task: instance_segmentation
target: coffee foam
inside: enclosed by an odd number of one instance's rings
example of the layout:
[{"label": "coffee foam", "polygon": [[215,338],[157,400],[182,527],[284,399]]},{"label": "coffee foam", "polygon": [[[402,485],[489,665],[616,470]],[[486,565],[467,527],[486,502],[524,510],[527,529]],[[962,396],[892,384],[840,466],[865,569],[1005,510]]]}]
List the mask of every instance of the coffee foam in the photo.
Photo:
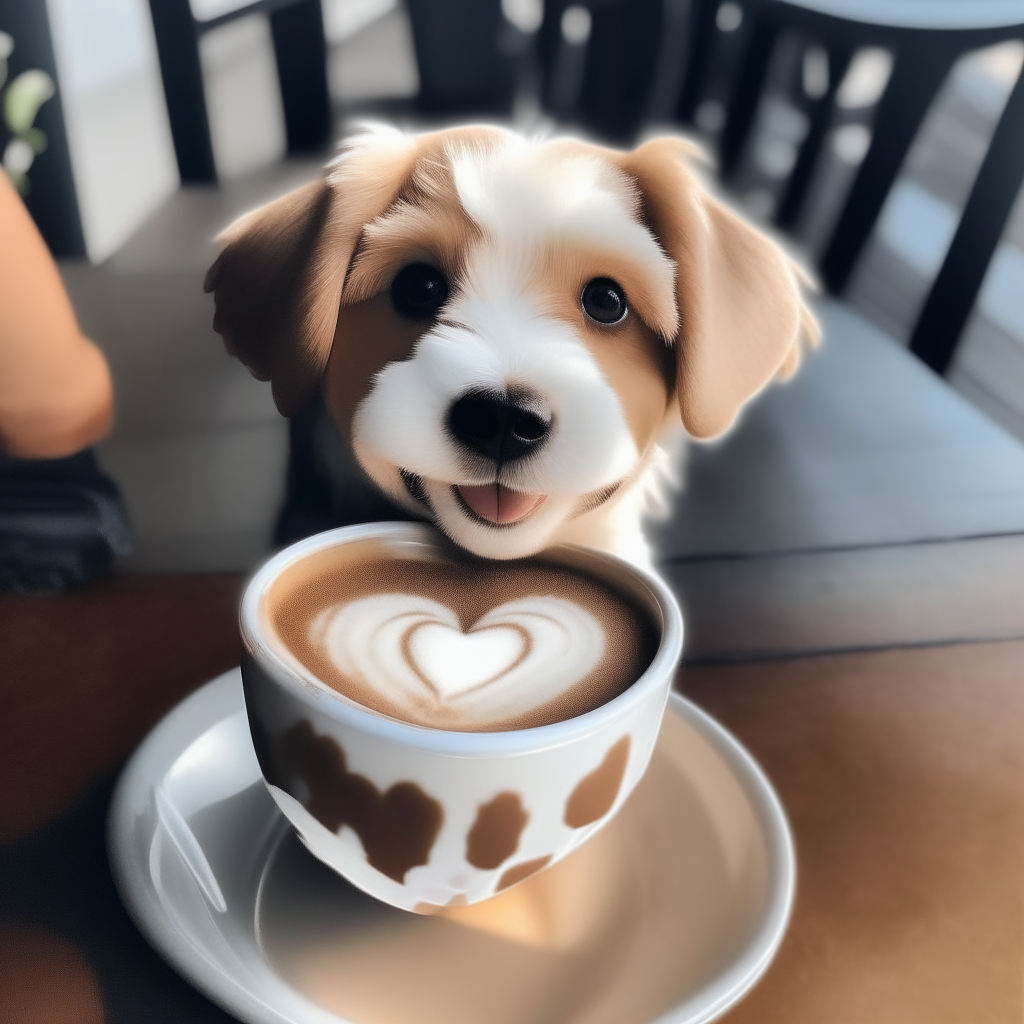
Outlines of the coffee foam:
[{"label": "coffee foam", "polygon": [[461,558],[426,557],[421,547],[399,554],[377,541],[363,541],[311,555],[284,571],[267,590],[260,612],[269,631],[304,668],[344,696],[378,713],[424,726],[465,731],[488,731],[536,726],[570,718],[607,702],[634,682],[654,657],[658,635],[651,621],[629,599],[595,576],[539,558],[498,564]]}]

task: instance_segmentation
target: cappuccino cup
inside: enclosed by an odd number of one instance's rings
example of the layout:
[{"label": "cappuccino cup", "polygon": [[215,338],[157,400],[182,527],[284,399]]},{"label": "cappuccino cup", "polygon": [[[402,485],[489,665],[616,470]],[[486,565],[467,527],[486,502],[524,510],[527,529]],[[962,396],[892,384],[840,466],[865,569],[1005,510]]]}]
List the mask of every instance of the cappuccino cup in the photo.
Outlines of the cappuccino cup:
[{"label": "cappuccino cup", "polygon": [[305,845],[316,857],[374,898],[420,914],[478,902],[510,888],[569,853],[611,820],[648,767],[682,646],[682,617],[670,591],[658,577],[606,552],[566,546],[517,562],[480,562],[453,550],[437,531],[422,524],[376,523],[333,530],[300,541],[268,560],[247,584],[240,607],[245,701],[255,749],[268,790]]}]

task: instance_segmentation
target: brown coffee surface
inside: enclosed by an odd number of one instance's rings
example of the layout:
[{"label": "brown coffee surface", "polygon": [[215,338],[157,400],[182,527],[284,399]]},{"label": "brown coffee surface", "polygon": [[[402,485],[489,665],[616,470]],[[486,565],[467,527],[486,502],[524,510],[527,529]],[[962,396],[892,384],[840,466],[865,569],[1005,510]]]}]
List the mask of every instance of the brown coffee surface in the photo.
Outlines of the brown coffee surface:
[{"label": "brown coffee surface", "polygon": [[[593,710],[620,694],[641,676],[656,654],[660,636],[650,617],[634,601],[594,575],[540,557],[510,562],[489,562],[459,555],[426,557],[422,548],[413,549],[413,557],[400,557],[378,540],[354,542],[311,555],[289,567],[266,589],[260,613],[269,634],[316,678],[350,700],[380,714],[410,723],[460,731],[499,731],[551,724]],[[477,623],[491,611],[523,599],[550,597],[572,603],[593,616],[604,635],[603,652],[596,666],[567,688],[514,716],[483,722],[460,721],[457,710],[419,707],[395,701],[358,673],[343,673],[328,654],[314,627],[325,615],[366,598],[395,594],[427,598],[452,610],[464,634],[472,634]]]}]

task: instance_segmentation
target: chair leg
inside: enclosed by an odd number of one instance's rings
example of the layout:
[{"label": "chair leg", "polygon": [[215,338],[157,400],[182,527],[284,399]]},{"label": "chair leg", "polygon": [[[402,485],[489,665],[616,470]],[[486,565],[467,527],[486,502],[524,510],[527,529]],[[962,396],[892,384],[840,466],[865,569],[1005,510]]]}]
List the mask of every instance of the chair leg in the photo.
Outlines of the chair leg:
[{"label": "chair leg", "polygon": [[942,266],[934,281],[910,340],[910,349],[937,373],[944,374],[950,365],[955,349],[1024,180],[1024,73],[1021,73],[1007,101],[963,211],[959,225]]},{"label": "chair leg", "polygon": [[821,273],[825,286],[834,294],[841,293],[868,238],[906,155],[932,102],[960,51],[960,47],[945,46],[929,40],[920,45],[897,53],[891,78],[876,115],[871,146],[858,172],[821,263]]},{"label": "chair leg", "polygon": [[692,36],[695,17],[694,12],[694,0],[665,0],[663,7],[661,38],[657,51],[650,87],[642,110],[641,126],[650,124],[661,125],[669,123],[673,118],[681,96],[681,92],[692,57]]},{"label": "chair leg", "polygon": [[288,152],[293,153],[319,149],[327,142],[330,132],[330,106],[325,64],[325,41],[320,0],[301,0],[286,7],[271,10],[270,19],[287,134]]},{"label": "chair leg", "polygon": [[589,42],[581,108],[584,125],[598,137],[622,144],[631,144],[639,131],[644,102],[651,85],[664,19],[662,0],[620,0],[615,3],[604,3],[593,7],[593,26]]},{"label": "chair leg", "polygon": [[214,183],[217,179],[205,99],[196,25],[188,0],[149,0],[170,124],[181,180],[187,183]]},{"label": "chair leg", "polygon": [[718,4],[717,0],[695,0],[695,6],[692,18],[692,40],[690,44],[690,59],[686,71],[676,116],[679,121],[685,123],[692,123],[697,106],[701,98],[710,63],[716,35],[715,17]]},{"label": "chair leg", "polygon": [[792,229],[799,217],[831,122],[836,92],[849,66],[853,52],[846,48],[829,47],[829,80],[827,92],[813,105],[808,133],[788,182],[775,219],[776,225],[783,229]]},{"label": "chair leg", "polygon": [[719,145],[720,174],[724,181],[736,170],[756,114],[765,83],[779,31],[777,23],[765,20],[754,13],[755,21],[741,67],[740,73],[729,100],[727,116]]}]

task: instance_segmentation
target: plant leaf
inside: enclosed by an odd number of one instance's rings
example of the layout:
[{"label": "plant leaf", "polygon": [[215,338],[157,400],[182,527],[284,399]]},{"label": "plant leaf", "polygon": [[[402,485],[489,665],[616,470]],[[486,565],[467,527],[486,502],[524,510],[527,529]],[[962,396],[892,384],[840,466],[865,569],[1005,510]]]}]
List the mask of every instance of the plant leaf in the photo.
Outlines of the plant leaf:
[{"label": "plant leaf", "polygon": [[56,93],[55,84],[49,75],[37,68],[21,72],[8,86],[4,95],[4,112],[7,125],[14,134],[25,135],[31,127],[40,107]]},{"label": "plant leaf", "polygon": [[28,129],[21,137],[26,141],[31,148],[33,152],[37,156],[46,150],[48,143],[47,135],[40,129],[33,126]]}]

